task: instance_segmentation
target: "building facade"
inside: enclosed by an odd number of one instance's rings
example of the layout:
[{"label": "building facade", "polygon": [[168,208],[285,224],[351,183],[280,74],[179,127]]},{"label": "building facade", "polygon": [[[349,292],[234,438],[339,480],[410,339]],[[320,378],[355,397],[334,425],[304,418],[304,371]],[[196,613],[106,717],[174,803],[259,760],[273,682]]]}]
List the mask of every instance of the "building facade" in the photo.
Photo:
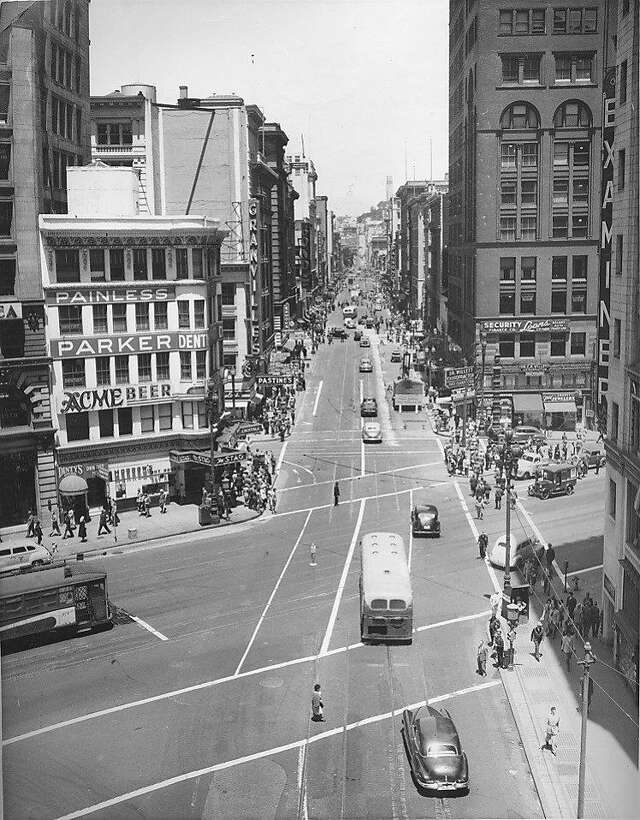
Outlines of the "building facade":
[{"label": "building facade", "polygon": [[318,268],[316,226],[316,189],[317,175],[313,161],[300,155],[289,156],[286,159],[292,185],[298,195],[294,207],[296,258],[296,277],[298,293],[299,319],[303,316],[305,310],[309,305],[318,286]]},{"label": "building facade", "polygon": [[604,497],[605,517],[603,573],[603,637],[613,643],[615,664],[630,679],[638,681],[638,657],[640,578],[640,290],[638,272],[640,263],[639,242],[640,162],[638,117],[640,72],[638,53],[639,10],[637,3],[619,2],[616,26],[616,51],[609,63],[612,67],[606,79],[603,153],[602,274],[601,300],[603,317],[607,317],[599,366],[599,395],[606,412],[607,489]]},{"label": "building facade", "polygon": [[66,167],[82,164],[90,159],[89,126],[89,0],[52,2],[0,3],[0,527],[23,523],[29,510],[41,512],[55,496],[54,441],[50,397],[49,361],[45,342],[45,319],[38,247],[38,214],[66,212]]},{"label": "building facade", "polygon": [[599,287],[600,169],[603,54],[610,5],[602,0],[557,7],[541,2],[514,2],[501,9],[489,0],[453,0],[450,5],[449,122],[450,165],[449,290],[449,331],[469,361],[476,361],[488,407],[496,419],[535,423],[556,429],[574,429],[577,423],[591,424],[595,414],[594,398]]},{"label": "building facade", "polygon": [[210,430],[206,388],[211,388],[214,403],[222,406],[220,321],[221,315],[220,249],[224,236],[218,221],[199,216],[143,216],[137,214],[138,178],[132,169],[94,165],[69,171],[69,215],[40,215],[41,272],[47,311],[47,344],[52,363],[52,402],[57,431],[56,455],[59,487],[68,473],[86,481],[88,507],[100,506],[108,496],[124,505],[132,504],[140,488],[151,493],[164,489],[177,499],[198,497],[210,470]]}]

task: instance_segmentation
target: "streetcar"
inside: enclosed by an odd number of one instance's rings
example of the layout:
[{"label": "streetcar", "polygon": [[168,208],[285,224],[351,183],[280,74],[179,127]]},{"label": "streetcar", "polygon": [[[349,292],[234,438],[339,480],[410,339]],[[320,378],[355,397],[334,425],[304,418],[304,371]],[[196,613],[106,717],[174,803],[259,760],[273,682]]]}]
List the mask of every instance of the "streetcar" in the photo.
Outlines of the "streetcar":
[{"label": "streetcar", "polygon": [[0,642],[52,631],[75,632],[81,630],[96,630],[111,626],[111,613],[107,593],[107,575],[105,571],[80,565],[65,564],[0,578]]},{"label": "streetcar", "polygon": [[380,642],[411,643],[413,631],[413,600],[408,562],[402,537],[398,534],[386,532],[375,532],[364,535],[361,541],[361,571],[359,581],[360,603],[360,619],[361,641],[366,642]]}]

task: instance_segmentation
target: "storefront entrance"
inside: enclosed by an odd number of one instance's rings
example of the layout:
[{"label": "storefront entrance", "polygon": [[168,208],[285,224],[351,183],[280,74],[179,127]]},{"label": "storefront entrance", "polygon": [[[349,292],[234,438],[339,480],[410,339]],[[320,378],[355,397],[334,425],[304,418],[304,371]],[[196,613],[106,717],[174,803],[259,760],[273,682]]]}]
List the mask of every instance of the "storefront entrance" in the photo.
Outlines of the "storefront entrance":
[{"label": "storefront entrance", "polygon": [[188,464],[184,468],[184,488],[185,500],[189,503],[199,503],[202,498],[202,493],[203,487],[207,486],[209,482],[210,469],[201,466]]},{"label": "storefront entrance", "polygon": [[8,526],[26,522],[29,510],[36,511],[36,493],[35,478],[36,456],[35,451],[27,451],[0,455],[0,526]]},{"label": "storefront entrance", "polygon": [[88,495],[88,506],[91,508],[102,507],[107,498],[107,482],[103,479],[94,475],[93,477],[87,477]]}]

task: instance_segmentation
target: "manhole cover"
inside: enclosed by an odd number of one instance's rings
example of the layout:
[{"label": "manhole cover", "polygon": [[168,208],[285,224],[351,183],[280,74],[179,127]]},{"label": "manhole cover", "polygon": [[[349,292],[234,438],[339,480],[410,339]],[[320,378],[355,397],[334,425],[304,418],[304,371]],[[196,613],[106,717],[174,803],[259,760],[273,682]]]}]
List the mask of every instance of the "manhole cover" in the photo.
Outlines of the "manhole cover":
[{"label": "manhole cover", "polygon": [[261,681],[260,685],[267,688],[277,688],[283,685],[283,679],[275,677],[269,677],[271,678],[266,678]]}]

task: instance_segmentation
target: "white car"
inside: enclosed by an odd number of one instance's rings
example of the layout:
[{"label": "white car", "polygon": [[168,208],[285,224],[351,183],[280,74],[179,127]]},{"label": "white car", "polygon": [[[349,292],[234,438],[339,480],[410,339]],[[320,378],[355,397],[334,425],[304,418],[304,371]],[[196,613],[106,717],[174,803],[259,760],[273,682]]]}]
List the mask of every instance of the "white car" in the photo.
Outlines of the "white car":
[{"label": "white car", "polygon": [[[521,553],[526,547],[531,546],[540,545],[535,539],[529,538],[524,538],[511,535],[510,542],[510,571],[517,568],[521,560]],[[487,555],[490,563],[497,568],[504,569],[506,564],[506,536],[504,535],[496,540],[492,547],[488,549]]]},{"label": "white car", "polygon": [[35,544],[23,544],[25,545],[5,546],[0,547],[0,572],[14,569],[21,566],[30,566],[32,567],[41,566],[52,562],[52,555],[45,547]]},{"label": "white car", "polygon": [[344,324],[345,328],[350,329],[355,329],[356,327],[356,323],[355,319],[348,317],[344,319]]},{"label": "white car", "polygon": [[368,422],[363,425],[362,432],[362,440],[366,443],[382,443],[382,432],[380,424],[376,422]]},{"label": "white car", "polygon": [[518,479],[531,479],[535,477],[538,468],[548,464],[548,459],[541,456],[537,453],[532,451],[527,451],[519,458],[515,476]]}]

